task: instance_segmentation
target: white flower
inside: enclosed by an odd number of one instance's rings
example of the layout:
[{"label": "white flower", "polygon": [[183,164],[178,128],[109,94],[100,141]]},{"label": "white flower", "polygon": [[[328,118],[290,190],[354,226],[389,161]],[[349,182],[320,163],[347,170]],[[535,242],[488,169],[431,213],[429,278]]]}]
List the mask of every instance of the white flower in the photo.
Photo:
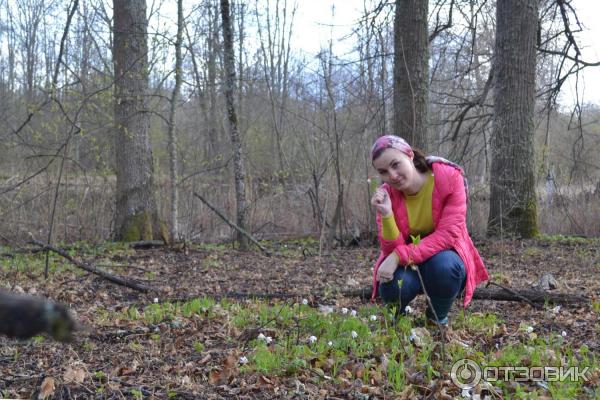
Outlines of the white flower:
[{"label": "white flower", "polygon": [[371,183],[371,179],[369,177],[367,180],[367,183],[371,184],[369,183]]},{"label": "white flower", "polygon": [[302,302],[303,305],[308,305],[308,300],[307,299],[303,299]]},{"label": "white flower", "polygon": [[559,312],[561,308],[561,307],[562,306],[558,305],[552,309],[552,312],[555,314]]},{"label": "white flower", "polygon": [[239,358],[239,363],[243,365],[248,363],[250,361],[246,358],[248,357],[243,356]]},{"label": "white flower", "polygon": [[414,312],[414,311],[411,307],[407,305],[405,308],[406,315],[407,314],[413,314]]},{"label": "white flower", "polygon": [[351,312],[351,316],[354,317],[358,316],[357,315],[357,311],[356,310],[352,310]]},{"label": "white flower", "polygon": [[563,330],[561,333],[561,336],[566,337],[567,336],[567,332]]},{"label": "white flower", "polygon": [[352,331],[351,334],[352,338],[356,338],[358,337],[358,333],[356,331]]},{"label": "white flower", "polygon": [[348,313],[348,309],[345,307],[344,306],[341,310],[342,314],[346,314]]},{"label": "white flower", "polygon": [[266,344],[268,344],[272,343],[273,339],[271,338],[273,337],[267,336],[265,339]]},{"label": "white flower", "polygon": [[375,315],[370,315],[369,319],[372,321],[376,321],[377,320],[377,316]]},{"label": "white flower", "polygon": [[264,341],[266,338],[264,334],[262,333],[261,333],[257,336],[257,340]]},{"label": "white flower", "polygon": [[532,326],[528,326],[526,329],[527,334],[528,333],[532,333],[534,329]]},{"label": "white flower", "polygon": [[333,342],[332,341],[328,341],[327,345],[330,347],[333,346]]},{"label": "white flower", "polygon": [[311,344],[316,342],[317,341],[317,337],[315,336],[310,336],[308,340]]},{"label": "white flower", "polygon": [[155,297],[153,300],[154,303],[158,303],[159,301],[159,299]]}]

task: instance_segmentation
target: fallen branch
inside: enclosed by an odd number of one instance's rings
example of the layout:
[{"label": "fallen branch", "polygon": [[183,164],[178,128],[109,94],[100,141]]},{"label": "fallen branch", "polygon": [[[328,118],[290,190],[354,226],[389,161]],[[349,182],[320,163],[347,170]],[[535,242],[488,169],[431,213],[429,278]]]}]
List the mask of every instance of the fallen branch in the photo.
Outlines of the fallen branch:
[{"label": "fallen branch", "polygon": [[522,300],[528,303],[533,307],[535,308],[539,308],[541,304],[536,304],[526,297],[518,293],[511,289],[504,286],[491,281],[489,281],[486,287],[490,285],[493,285],[498,287],[513,295]]},{"label": "fallen branch", "polygon": [[239,226],[232,222],[226,217],[217,209],[213,206],[204,198],[200,195],[195,192],[192,194],[199,199],[209,208],[214,212],[229,225],[245,236],[254,244],[264,253],[268,256],[271,255],[268,250],[261,245],[252,235]]},{"label": "fallen branch", "polygon": [[[538,290],[522,289],[511,289],[508,291],[504,288],[497,289],[481,287],[475,290],[473,299],[483,300],[528,302],[535,307],[547,303],[574,304],[582,304],[590,301],[588,297],[564,293],[552,293]],[[214,294],[201,293],[187,297],[179,298],[165,298],[160,300],[161,303],[166,302],[178,302],[183,303],[204,296],[208,296],[216,300],[225,298],[242,300],[249,299],[259,299],[263,300],[301,298],[307,294],[283,292],[263,293],[251,293],[229,292],[228,293]],[[338,294],[347,297],[357,297],[363,300],[370,300],[372,287],[365,287],[365,288],[346,290],[338,292]],[[316,298],[321,298],[328,297],[321,293],[311,293],[309,297]]]},{"label": "fallen branch", "polygon": [[75,265],[89,272],[99,276],[109,281],[144,293],[157,290],[147,286],[140,284],[129,279],[110,274],[102,270],[91,264],[76,260],[63,250],[50,245],[47,245],[34,239],[30,242],[40,247],[44,250],[48,250],[58,254],[65,258]]},{"label": "fallen branch", "polygon": [[137,249],[144,249],[159,248],[165,246],[165,242],[161,240],[148,240],[146,241],[141,241],[131,242],[127,243],[130,248]]},{"label": "fallen branch", "polygon": [[[522,302],[524,301],[535,307],[548,303],[573,304],[582,304],[590,301],[588,297],[566,293],[553,293],[544,291],[529,289],[511,289],[503,287],[498,289],[492,288],[479,287],[474,291],[473,298],[475,300],[514,301]],[[341,294],[348,297],[359,297],[363,299],[369,299],[371,296],[371,287],[359,289],[342,291]]]}]

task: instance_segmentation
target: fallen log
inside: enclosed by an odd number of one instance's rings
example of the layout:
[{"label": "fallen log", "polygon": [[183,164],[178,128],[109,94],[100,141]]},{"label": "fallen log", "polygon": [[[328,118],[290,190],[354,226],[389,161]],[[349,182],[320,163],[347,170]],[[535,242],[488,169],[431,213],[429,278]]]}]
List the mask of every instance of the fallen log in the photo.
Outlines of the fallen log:
[{"label": "fallen log", "polygon": [[574,294],[544,291],[533,289],[510,289],[518,295],[516,295],[502,288],[477,288],[474,293],[473,299],[484,300],[507,301],[525,301],[522,299],[526,299],[530,302],[536,304],[543,304],[547,303],[554,304],[583,304],[589,302],[590,299],[581,295]]},{"label": "fallen log", "polygon": [[[589,302],[590,299],[581,295],[574,294],[544,291],[533,289],[519,289],[499,287],[499,288],[479,287],[474,291],[473,300],[512,301],[521,302],[526,302],[534,306],[542,305],[547,303],[554,304],[583,304]],[[359,297],[363,299],[371,299],[371,287],[359,289],[342,291],[341,294],[350,297]]]},{"label": "fallen log", "polygon": [[[565,293],[555,293],[531,289],[521,289],[495,288],[477,287],[472,298],[478,300],[507,301],[526,302],[536,307],[546,304],[585,304],[591,300],[584,296]],[[206,296],[217,299],[225,298],[242,300],[245,299],[260,299],[264,300],[283,299],[309,297],[316,299],[328,297],[321,293],[309,293],[305,294],[297,293],[280,292],[266,293],[250,293],[229,292],[212,295],[204,293],[181,298],[163,298],[160,302],[184,302],[192,300],[199,297]],[[347,297],[358,297],[364,300],[370,300],[372,289],[371,287],[339,291],[338,294]]]}]

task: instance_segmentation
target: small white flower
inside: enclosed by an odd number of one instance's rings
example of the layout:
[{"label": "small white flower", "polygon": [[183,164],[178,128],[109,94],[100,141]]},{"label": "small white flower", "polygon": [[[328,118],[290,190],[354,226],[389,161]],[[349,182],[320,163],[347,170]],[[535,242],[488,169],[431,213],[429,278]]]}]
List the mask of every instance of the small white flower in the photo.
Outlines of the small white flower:
[{"label": "small white flower", "polygon": [[371,184],[369,183],[371,183],[371,179],[369,177],[367,180],[367,183]]},{"label": "small white flower", "polygon": [[317,337],[315,336],[310,336],[308,340],[310,344],[311,343],[312,344],[316,342],[317,341]]},{"label": "small white flower", "polygon": [[342,314],[346,314],[348,313],[348,309],[345,307],[344,306],[341,310]]},{"label": "small white flower", "polygon": [[271,338],[273,337],[267,336],[265,339],[266,344],[268,344],[272,343],[273,339]]},{"label": "small white flower", "polygon": [[358,337],[358,333],[356,331],[352,331],[351,334],[352,338],[356,338]]},{"label": "small white flower", "polygon": [[308,305],[308,300],[307,299],[303,299],[302,302],[303,305]]},{"label": "small white flower", "polygon": [[414,311],[411,307],[407,305],[405,308],[406,315],[407,314],[413,314],[414,312]]},{"label": "small white flower", "polygon": [[558,305],[552,309],[552,311],[555,315],[556,314],[560,311],[561,307],[562,306]]},{"label": "small white flower", "polygon": [[159,299],[155,297],[153,300],[154,303],[158,303],[159,301]]},{"label": "small white flower", "polygon": [[528,333],[532,333],[534,330],[535,329],[531,326],[529,326],[526,328],[526,332]]},{"label": "small white flower", "polygon": [[261,333],[257,336],[257,340],[264,341],[266,338],[264,334],[262,333]]},{"label": "small white flower", "polygon": [[370,315],[369,319],[372,321],[376,321],[377,320],[377,316],[375,315]]},{"label": "small white flower", "polygon": [[562,338],[563,337],[566,337],[567,336],[567,332],[563,330],[561,333]]},{"label": "small white flower", "polygon": [[357,315],[357,311],[356,310],[352,310],[351,312],[351,316],[354,317],[358,316]]},{"label": "small white flower", "polygon": [[328,341],[327,345],[330,347],[333,346],[333,342],[332,341]]},{"label": "small white flower", "polygon": [[246,358],[248,357],[243,356],[239,358],[239,363],[243,365],[248,363],[250,361]]}]

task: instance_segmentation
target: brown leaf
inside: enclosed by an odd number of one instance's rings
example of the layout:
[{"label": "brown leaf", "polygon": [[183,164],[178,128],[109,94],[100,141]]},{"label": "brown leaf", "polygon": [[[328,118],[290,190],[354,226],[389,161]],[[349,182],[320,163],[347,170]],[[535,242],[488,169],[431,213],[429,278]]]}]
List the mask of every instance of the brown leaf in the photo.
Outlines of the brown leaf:
[{"label": "brown leaf", "polygon": [[78,383],[83,383],[85,379],[86,373],[84,369],[79,367],[77,368],[68,367],[64,374],[63,378],[65,383],[75,382]]},{"label": "brown leaf", "polygon": [[40,390],[38,397],[38,399],[44,399],[48,397],[53,395],[55,390],[55,383],[54,379],[50,377],[46,377],[43,381],[41,385]]},{"label": "brown leaf", "polygon": [[221,380],[222,379],[222,375],[220,370],[212,370],[209,374],[208,382],[210,385],[214,385],[218,384]]},{"label": "brown leaf", "polygon": [[208,353],[199,361],[199,365],[206,365],[212,358],[211,354],[209,353]]}]

